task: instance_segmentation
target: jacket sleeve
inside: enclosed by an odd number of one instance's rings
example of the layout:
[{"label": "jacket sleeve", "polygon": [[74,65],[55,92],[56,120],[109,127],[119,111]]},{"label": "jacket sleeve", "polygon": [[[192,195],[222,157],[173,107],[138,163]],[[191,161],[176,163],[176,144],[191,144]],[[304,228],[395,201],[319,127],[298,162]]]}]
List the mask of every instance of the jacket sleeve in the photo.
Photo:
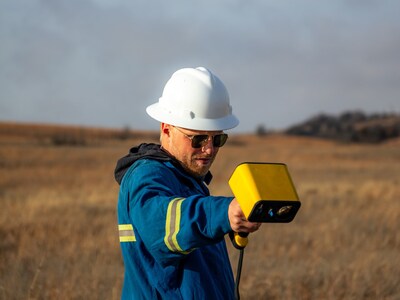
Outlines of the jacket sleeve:
[{"label": "jacket sleeve", "polygon": [[172,170],[159,162],[148,160],[140,160],[125,175],[121,186],[128,194],[129,199],[128,210],[135,232],[143,242],[150,253],[160,264],[165,265],[176,263],[196,248],[219,242],[223,239],[225,234],[231,230],[228,217],[228,207],[233,198],[227,197],[206,196],[189,190],[185,191],[185,186],[181,183]]}]

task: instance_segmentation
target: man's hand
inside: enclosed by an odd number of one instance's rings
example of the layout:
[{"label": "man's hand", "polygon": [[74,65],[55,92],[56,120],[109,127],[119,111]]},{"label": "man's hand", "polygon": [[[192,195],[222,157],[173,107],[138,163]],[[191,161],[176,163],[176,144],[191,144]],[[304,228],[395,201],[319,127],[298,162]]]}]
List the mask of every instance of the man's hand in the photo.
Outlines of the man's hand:
[{"label": "man's hand", "polygon": [[231,202],[228,209],[228,216],[232,230],[236,232],[246,232],[250,233],[255,231],[258,230],[262,223],[248,222],[244,214],[239,205],[239,204],[235,197]]}]

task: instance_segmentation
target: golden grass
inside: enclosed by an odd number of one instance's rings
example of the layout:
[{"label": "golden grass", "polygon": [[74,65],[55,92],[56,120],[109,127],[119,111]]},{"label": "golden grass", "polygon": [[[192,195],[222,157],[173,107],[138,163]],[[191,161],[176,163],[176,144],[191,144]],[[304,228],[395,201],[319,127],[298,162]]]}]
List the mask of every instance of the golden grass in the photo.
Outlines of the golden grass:
[{"label": "golden grass", "polygon": [[[246,248],[240,288],[242,299],[400,299],[400,233],[400,154],[398,140],[380,145],[348,145],[312,139],[274,135],[263,137],[238,135],[232,137],[226,147],[222,148],[213,168],[214,180],[210,188],[215,195],[231,195],[227,182],[236,165],[244,161],[285,162],[288,166],[302,202],[302,206],[295,220],[288,224],[264,224],[257,233],[250,235],[249,244]],[[39,127],[0,124],[0,199],[1,203],[0,224],[0,299],[119,299],[123,277],[123,268],[116,228],[116,208],[118,187],[113,178],[113,172],[116,160],[127,153],[129,147],[143,141],[157,142],[157,134],[138,134],[127,140],[121,139],[118,131],[75,129],[71,131],[67,128],[43,126]],[[83,146],[69,145],[55,146],[49,141],[50,131],[52,136],[62,133],[77,134],[86,141]],[[232,265],[235,270],[239,253],[228,243]]]}]

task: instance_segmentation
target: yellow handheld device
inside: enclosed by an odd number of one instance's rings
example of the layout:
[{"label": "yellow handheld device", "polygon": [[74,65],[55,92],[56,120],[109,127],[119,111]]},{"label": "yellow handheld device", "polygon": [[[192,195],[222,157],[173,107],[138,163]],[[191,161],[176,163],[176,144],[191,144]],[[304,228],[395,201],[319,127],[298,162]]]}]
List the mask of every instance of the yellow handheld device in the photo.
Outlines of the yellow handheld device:
[{"label": "yellow handheld device", "polygon": [[[297,213],[301,205],[299,198],[286,165],[282,163],[268,163],[246,162],[237,166],[229,180],[229,184],[231,189],[247,219],[252,222],[260,222],[287,223],[292,221]],[[241,237],[237,233],[234,238],[239,245],[237,248],[244,248],[247,243],[247,237]],[[235,246],[235,241],[233,240]]]},{"label": "yellow handheld device", "polygon": [[237,166],[229,180],[230,187],[247,219],[252,222],[282,222],[287,223],[293,220],[301,204],[295,188],[286,165],[282,163],[262,163],[246,162]]},{"label": "yellow handheld device", "polygon": [[[291,222],[296,215],[300,207],[301,203],[289,173],[287,166],[282,163],[266,163],[246,162],[237,166],[229,180],[229,184],[233,193],[237,200],[247,220],[254,222],[263,222],[286,223]],[[240,254],[237,272],[235,288],[235,295],[236,299],[240,299],[239,290],[239,284],[241,272],[244,249],[248,242],[248,233],[238,232],[231,232],[230,237],[234,247],[240,250]]]}]

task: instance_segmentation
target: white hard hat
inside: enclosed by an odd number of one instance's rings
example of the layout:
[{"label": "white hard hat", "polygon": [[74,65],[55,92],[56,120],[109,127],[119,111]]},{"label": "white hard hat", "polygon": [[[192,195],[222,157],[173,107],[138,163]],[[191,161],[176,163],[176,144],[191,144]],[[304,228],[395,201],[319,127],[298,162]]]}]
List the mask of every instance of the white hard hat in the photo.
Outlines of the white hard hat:
[{"label": "white hard hat", "polygon": [[147,107],[146,112],[154,119],[160,122],[170,124],[176,126],[194,130],[215,131],[224,130],[236,127],[239,123],[238,119],[232,114],[232,108],[229,101],[229,95],[225,86],[221,80],[207,69],[202,66],[197,68],[186,68],[176,71],[167,82],[164,88],[163,93],[158,102]]}]

